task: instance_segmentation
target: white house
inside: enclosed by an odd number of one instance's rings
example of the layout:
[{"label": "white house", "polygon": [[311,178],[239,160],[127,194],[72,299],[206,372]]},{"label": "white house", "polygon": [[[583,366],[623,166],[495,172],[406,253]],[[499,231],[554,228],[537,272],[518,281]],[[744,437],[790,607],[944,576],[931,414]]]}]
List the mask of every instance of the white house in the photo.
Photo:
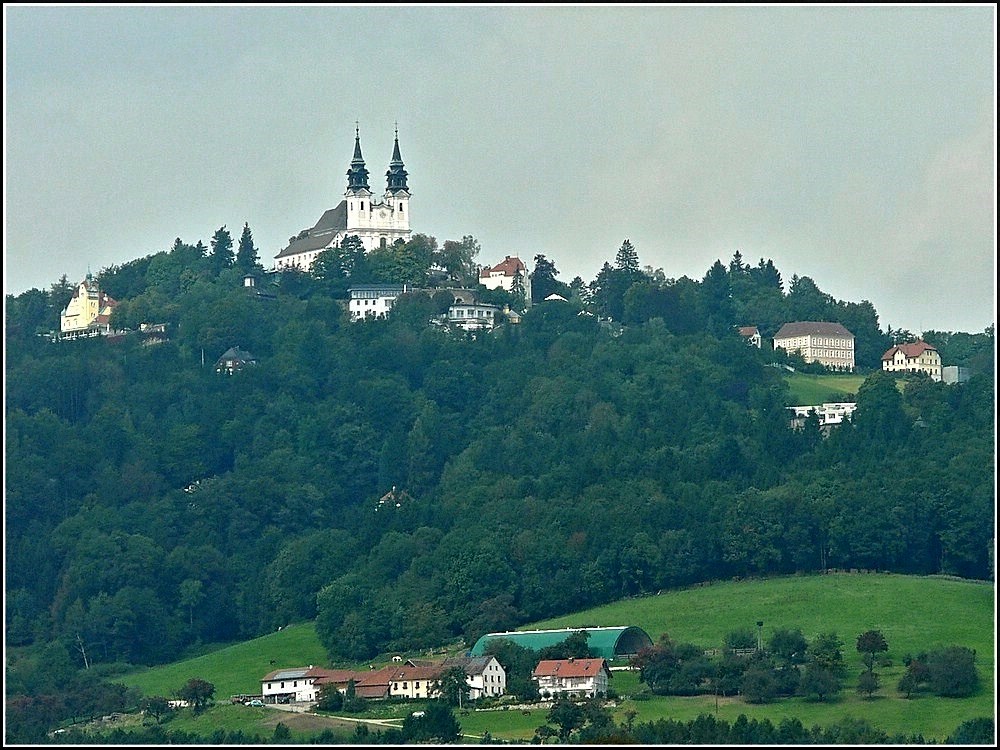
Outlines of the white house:
[{"label": "white house", "polygon": [[410,240],[410,194],[407,183],[407,173],[400,155],[397,131],[387,177],[386,190],[381,197],[375,196],[368,183],[368,174],[362,154],[357,127],[354,154],[348,173],[348,186],[343,199],[337,206],[326,211],[312,228],[303,230],[281,251],[275,257],[275,270],[295,268],[308,271],[318,254],[326,249],[336,247],[348,236],[357,236],[366,250],[388,246],[399,240]]},{"label": "white house", "polygon": [[503,289],[511,293],[518,284],[526,295],[530,295],[530,287],[528,271],[524,262],[516,256],[507,255],[504,260],[492,267],[482,269],[479,274],[479,283],[489,289]]},{"label": "white house", "polygon": [[748,345],[753,346],[759,349],[762,348],[762,338],[757,326],[742,326],[737,328],[739,333],[746,341]]},{"label": "white house", "polygon": [[502,696],[506,691],[506,672],[494,656],[463,656],[446,659],[442,666],[444,671],[453,666],[461,666],[465,672],[468,689],[466,694],[469,699],[474,700],[484,697]]},{"label": "white house", "polygon": [[858,405],[853,402],[830,402],[817,405],[787,407],[793,414],[791,421],[792,426],[801,426],[812,411],[819,417],[820,426],[837,425],[850,420]]},{"label": "white house", "polygon": [[781,348],[787,351],[799,353],[806,362],[817,362],[832,368],[842,370],[853,370],[855,365],[854,352],[855,336],[839,323],[805,321],[784,324],[774,337],[773,342],[774,349]]},{"label": "white house", "polygon": [[357,321],[367,319],[385,318],[391,309],[395,301],[399,296],[413,290],[404,284],[371,284],[353,286],[348,291],[349,295],[348,308],[351,321]]},{"label": "white house", "polygon": [[540,695],[552,697],[563,695],[570,697],[593,697],[607,695],[608,683],[612,675],[604,658],[582,659],[570,658],[566,660],[543,660],[539,662],[532,674],[532,678],[537,684]]},{"label": "white house", "polygon": [[495,326],[499,313],[499,309],[496,305],[477,303],[455,303],[448,308],[447,320],[450,325],[468,330],[490,329]]},{"label": "white house", "polygon": [[316,680],[324,670],[309,665],[308,667],[291,668],[275,670],[261,679],[261,694],[264,703],[311,702],[317,700],[319,687],[315,684]]},{"label": "white house", "polygon": [[882,370],[888,372],[925,372],[935,381],[941,381],[943,377],[941,359],[939,353],[933,346],[921,340],[914,342],[896,345],[885,352],[882,357]]}]

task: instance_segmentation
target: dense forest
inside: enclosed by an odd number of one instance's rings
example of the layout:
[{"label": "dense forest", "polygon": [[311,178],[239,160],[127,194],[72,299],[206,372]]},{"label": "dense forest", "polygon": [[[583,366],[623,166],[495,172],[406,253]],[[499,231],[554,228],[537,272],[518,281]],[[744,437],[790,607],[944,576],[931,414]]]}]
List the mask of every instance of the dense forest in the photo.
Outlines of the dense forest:
[{"label": "dense forest", "polygon": [[[427,324],[442,302],[437,294],[400,297],[389,319],[350,324],[342,302],[352,281],[405,281],[427,286],[430,266],[445,267],[454,283],[475,283],[475,239],[438,244],[426,235],[371,254],[328,251],[311,273],[261,274],[265,296],[243,286],[244,273],[259,269],[247,226],[236,253],[223,227],[207,246],[176,241],[172,249],[101,271],[100,287],[117,299],[115,328],[138,330],[140,323],[166,323],[169,341],[151,346],[138,334],[63,342],[49,340],[74,286],[68,279],[6,299],[6,644],[54,653],[77,669],[170,661],[206,643],[251,637],[311,617],[333,660],[352,660],[464,639],[613,600],[712,579],[848,567],[993,579],[995,496],[994,333],[922,332],[947,363],[968,366],[974,376],[958,386],[910,375],[903,383],[878,369],[882,351],[913,334],[881,328],[872,304],[836,301],[807,277],[793,276],[787,288],[772,262],[715,261],[701,280],[666,278],[662,271],[641,266],[628,240],[592,282],[562,283],[552,260],[536,255],[531,305],[520,322],[473,334]],[[869,375],[858,392],[855,419],[824,438],[815,420],[790,430],[786,381],[775,362],[813,370],[796,356],[747,346],[733,326],[757,324],[765,338],[792,319],[839,321],[855,334],[858,368]],[[214,362],[231,345],[252,352],[260,363],[230,376],[215,373]],[[8,696],[40,690],[29,677],[8,675]],[[494,292],[483,296],[516,307],[524,296]],[[555,290],[568,301],[537,302]]]}]

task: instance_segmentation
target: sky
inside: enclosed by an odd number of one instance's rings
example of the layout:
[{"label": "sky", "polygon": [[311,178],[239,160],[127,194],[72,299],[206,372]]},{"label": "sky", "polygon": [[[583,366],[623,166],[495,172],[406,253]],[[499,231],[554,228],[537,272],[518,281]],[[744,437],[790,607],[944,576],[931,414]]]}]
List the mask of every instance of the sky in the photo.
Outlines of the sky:
[{"label": "sky", "polygon": [[772,259],[787,285],[793,275],[806,276],[838,300],[873,303],[882,329],[982,332],[996,320],[996,8],[991,5],[749,6],[588,5],[66,6],[6,4],[4,13],[4,293],[48,288],[64,274],[74,283],[89,273],[170,249],[176,237],[193,244],[225,226],[236,241],[248,223],[266,268],[289,239],[343,199],[357,124],[373,190],[381,191],[396,129],[409,180],[412,230],[443,241],[472,235],[481,243],[480,264],[545,254],[567,283],[577,276],[590,283],[627,237],[644,265],[699,281],[715,261]]}]

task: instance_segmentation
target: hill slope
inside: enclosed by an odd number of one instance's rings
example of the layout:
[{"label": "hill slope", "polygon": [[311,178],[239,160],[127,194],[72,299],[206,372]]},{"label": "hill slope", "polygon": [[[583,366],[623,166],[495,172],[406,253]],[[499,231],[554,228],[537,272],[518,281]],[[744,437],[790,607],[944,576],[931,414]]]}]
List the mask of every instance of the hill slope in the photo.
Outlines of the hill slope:
[{"label": "hill slope", "polygon": [[[891,732],[921,732],[928,737],[943,738],[965,719],[991,715],[995,693],[994,654],[994,587],[988,583],[940,577],[837,573],[820,575],[723,582],[627,600],[526,626],[532,628],[637,624],[654,638],[666,631],[677,641],[695,643],[706,648],[719,647],[727,633],[764,621],[764,640],[777,628],[801,628],[808,640],[821,632],[836,632],[844,642],[844,656],[852,679],[862,668],[861,658],[854,648],[855,636],[867,629],[881,629],[886,637],[893,666],[885,671],[881,701],[863,702],[853,692],[851,678],[837,704],[813,704],[796,698],[770,706],[751,706],[733,698],[725,701],[719,716],[733,720],[740,712],[760,718],[798,717],[806,724],[830,724],[845,716],[865,716],[877,726]],[[260,677],[275,667],[326,663],[312,623],[305,623],[203,656],[128,675],[121,680],[147,694],[168,694],[194,675],[215,683],[220,701],[233,694],[257,691]],[[900,698],[894,690],[903,655],[953,644],[975,648],[983,688],[980,694],[966,699],[921,698],[918,703]],[[689,698],[663,698],[634,704],[640,722],[668,716],[687,719],[715,709],[712,696]],[[634,675],[617,673],[614,685],[622,695],[641,688]],[[477,714],[464,720],[478,731],[492,721]]]}]

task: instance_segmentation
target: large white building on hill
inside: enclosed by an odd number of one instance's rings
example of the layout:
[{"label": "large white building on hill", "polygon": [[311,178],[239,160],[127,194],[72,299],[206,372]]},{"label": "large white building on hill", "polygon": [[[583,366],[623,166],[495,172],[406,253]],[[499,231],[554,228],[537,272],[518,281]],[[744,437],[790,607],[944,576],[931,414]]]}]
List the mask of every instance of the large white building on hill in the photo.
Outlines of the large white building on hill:
[{"label": "large white building on hill", "polygon": [[359,132],[356,128],[354,155],[347,172],[348,186],[343,199],[336,207],[326,210],[312,228],[302,230],[275,258],[275,270],[295,268],[305,271],[309,270],[317,255],[324,250],[338,246],[346,236],[357,235],[367,251],[393,244],[397,239],[410,240],[410,194],[407,182],[407,173],[400,155],[397,131],[393,151],[386,177],[386,188],[382,196],[376,196],[369,186],[368,175],[361,149]]}]

